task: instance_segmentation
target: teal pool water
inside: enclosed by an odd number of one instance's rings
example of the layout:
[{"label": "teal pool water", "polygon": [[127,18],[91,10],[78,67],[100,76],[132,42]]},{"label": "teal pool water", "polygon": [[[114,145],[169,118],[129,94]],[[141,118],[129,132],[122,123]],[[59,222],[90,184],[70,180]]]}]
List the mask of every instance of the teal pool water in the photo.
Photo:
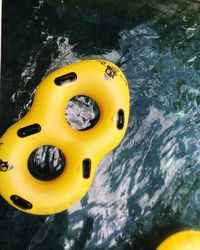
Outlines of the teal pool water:
[{"label": "teal pool water", "polygon": [[120,146],[106,156],[100,163],[93,183],[90,190],[80,202],[65,212],[50,216],[33,216],[18,211],[9,206],[2,198],[0,202],[0,223],[1,227],[0,242],[4,250],[27,249],[34,250],[93,249],[102,250],[113,249],[154,250],[165,237],[175,232],[185,229],[200,229],[199,219],[200,215],[200,149],[200,56],[199,44],[200,36],[200,13],[198,1],[177,1],[176,5],[169,1],[137,2],[127,1],[125,5],[120,1],[103,5],[98,1],[86,1],[84,5],[79,1],[19,1],[8,1],[3,1],[3,24],[1,96],[0,117],[2,134],[8,126],[22,117],[26,111],[34,90],[43,77],[52,71],[62,66],[78,60],[93,58],[103,58],[114,62],[124,71],[129,83],[131,95],[131,105],[129,125],[126,135]]}]

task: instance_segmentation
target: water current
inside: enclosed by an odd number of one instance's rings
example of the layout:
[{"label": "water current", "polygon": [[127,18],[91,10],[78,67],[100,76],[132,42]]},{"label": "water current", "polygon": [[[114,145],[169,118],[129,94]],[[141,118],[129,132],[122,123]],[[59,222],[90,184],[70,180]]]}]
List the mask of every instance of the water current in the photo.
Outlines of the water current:
[{"label": "water current", "polygon": [[173,4],[168,1],[153,1],[151,5],[136,1],[136,13],[132,1],[127,1],[127,15],[113,14],[111,4],[103,10],[98,8],[98,1],[86,1],[86,6],[82,7],[79,0],[73,5],[74,9],[70,10],[66,1],[22,1],[3,1],[3,31],[1,97],[1,135],[8,126],[21,118],[27,111],[34,91],[39,82],[48,74],[59,67],[84,59],[97,58],[107,59],[117,64],[122,69],[128,80],[131,94],[131,104],[129,124],[125,138],[118,147],[101,160],[92,185],[89,191],[82,200],[68,210],[56,215],[46,216],[37,216],[29,215],[11,208],[2,198],[0,202],[0,249],[5,250],[42,250],[92,249],[101,250],[113,249],[154,250],[165,237],[175,232],[185,229],[200,229],[200,71],[200,52],[199,48],[200,32],[200,13],[198,0],[194,3],[182,1]]}]

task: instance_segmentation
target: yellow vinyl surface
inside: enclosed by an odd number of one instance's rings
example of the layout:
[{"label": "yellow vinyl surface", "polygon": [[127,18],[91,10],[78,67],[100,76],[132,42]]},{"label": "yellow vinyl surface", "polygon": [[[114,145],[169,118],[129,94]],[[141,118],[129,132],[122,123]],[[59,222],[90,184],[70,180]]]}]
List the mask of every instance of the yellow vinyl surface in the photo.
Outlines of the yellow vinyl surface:
[{"label": "yellow vinyl surface", "polygon": [[[93,180],[96,168],[101,158],[116,147],[123,138],[128,124],[129,110],[129,91],[128,84],[124,75],[118,67],[110,62],[102,60],[85,60],[61,68],[48,75],[39,85],[35,93],[34,100],[30,110],[24,117],[9,128],[1,138],[0,156],[1,162],[7,162],[9,167],[6,171],[0,171],[0,193],[11,205],[23,211],[34,214],[50,214],[62,211],[70,207],[82,198],[88,190]],[[63,153],[66,160],[66,164],[64,170],[60,176],[50,181],[41,181],[31,175],[27,166],[27,164],[30,154],[37,148],[45,145],[50,145],[59,148]],[[67,121],[65,115],[65,108],[70,99],[79,95],[83,95],[92,98],[98,105],[100,112],[100,116],[96,125],[90,129],[81,131],[73,129]],[[24,137],[19,137],[19,130],[34,124],[38,124],[41,128],[41,131]],[[61,85],[55,84],[55,80],[59,77],[71,73],[75,73],[77,78],[72,81]],[[83,178],[83,168],[82,170],[83,159],[91,159],[91,172],[89,178]],[[13,195],[21,198],[31,204],[28,208],[24,209],[22,201],[22,206],[18,206],[18,200],[15,204],[11,198]],[[117,127],[119,111],[124,113],[122,128]]]},{"label": "yellow vinyl surface", "polygon": [[196,231],[184,231],[175,234],[169,237],[164,241],[161,244],[157,249],[158,250],[200,250],[200,232]]}]

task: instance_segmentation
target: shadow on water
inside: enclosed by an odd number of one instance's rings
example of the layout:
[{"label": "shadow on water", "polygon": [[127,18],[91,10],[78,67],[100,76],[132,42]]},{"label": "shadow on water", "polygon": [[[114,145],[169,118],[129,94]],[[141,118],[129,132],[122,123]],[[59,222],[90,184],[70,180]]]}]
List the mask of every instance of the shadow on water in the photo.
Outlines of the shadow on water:
[{"label": "shadow on water", "polygon": [[1,118],[1,135],[8,126],[19,119],[34,90],[43,77],[56,68],[80,59],[99,57],[110,59],[119,64],[128,78],[131,94],[131,114],[127,134],[120,146],[102,160],[92,187],[82,201],[66,212],[50,216],[33,216],[15,210],[4,201],[0,199],[0,223],[1,227],[0,244],[6,250],[31,249],[95,249],[114,249],[153,250],[167,236],[179,230],[193,228],[199,229],[199,206],[200,202],[199,187],[199,111],[200,97],[199,88],[200,84],[199,69],[200,65],[198,45],[200,37],[199,27],[200,23],[198,1],[177,1],[176,5],[168,1],[114,1],[73,1],[19,1],[3,1],[3,14],[2,71],[0,110]]}]

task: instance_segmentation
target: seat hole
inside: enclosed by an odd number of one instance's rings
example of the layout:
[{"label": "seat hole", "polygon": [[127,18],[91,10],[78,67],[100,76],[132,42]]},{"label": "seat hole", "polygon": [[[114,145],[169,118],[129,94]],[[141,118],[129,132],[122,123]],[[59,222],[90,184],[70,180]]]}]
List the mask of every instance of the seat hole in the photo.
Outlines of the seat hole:
[{"label": "seat hole", "polygon": [[61,86],[72,82],[76,80],[77,78],[77,76],[75,72],[73,72],[57,77],[54,81],[54,83],[59,86]]},{"label": "seat hole", "polygon": [[66,161],[65,157],[61,150],[56,147],[49,145],[43,145],[43,146],[36,148],[30,155],[28,161],[28,167],[29,171],[33,177],[39,180],[44,181],[48,181],[53,180],[60,176],[62,173],[65,167]]},{"label": "seat hole", "polygon": [[38,133],[41,131],[41,127],[40,125],[36,123],[37,124],[33,124],[22,128],[17,131],[17,135],[22,138],[25,137]]},{"label": "seat hole", "polygon": [[84,131],[92,128],[96,125],[99,120],[100,116],[100,110],[96,102],[91,98],[87,96],[83,95],[77,95],[79,96],[75,96],[72,98],[70,100],[67,104],[65,110],[65,117],[67,121],[73,129],[80,131]]}]

